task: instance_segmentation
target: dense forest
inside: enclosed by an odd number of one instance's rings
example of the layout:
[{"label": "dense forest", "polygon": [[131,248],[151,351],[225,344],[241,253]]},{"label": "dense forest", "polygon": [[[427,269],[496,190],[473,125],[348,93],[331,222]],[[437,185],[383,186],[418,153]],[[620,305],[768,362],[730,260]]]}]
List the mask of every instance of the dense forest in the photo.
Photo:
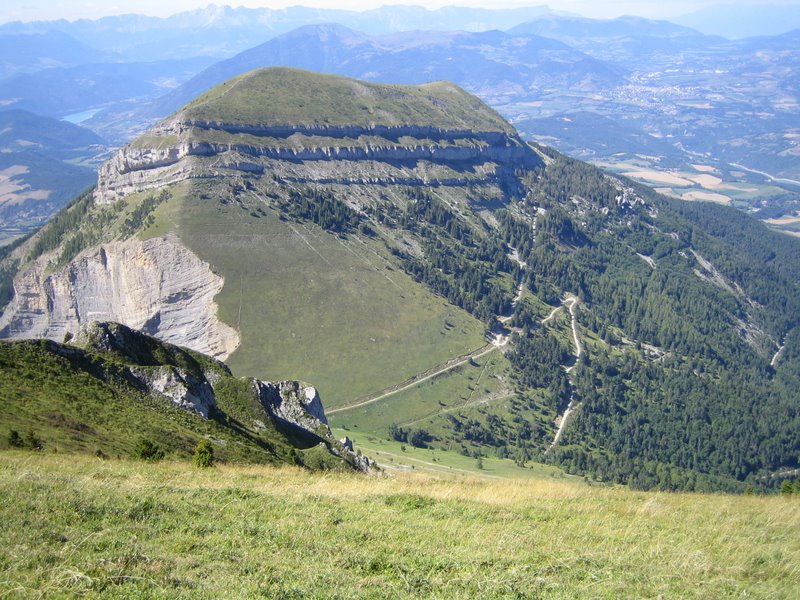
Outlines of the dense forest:
[{"label": "dense forest", "polygon": [[[531,292],[555,307],[566,292],[577,295],[582,306],[580,326],[598,335],[605,348],[593,349],[575,374],[575,397],[581,407],[562,441],[552,452],[542,453],[543,445],[511,433],[512,423],[490,414],[484,423],[450,418],[454,438],[542,457],[573,472],[643,488],[744,490],[747,485],[761,489],[778,487],[781,478],[772,476],[797,469],[800,450],[799,360],[797,346],[800,336],[800,266],[797,241],[766,229],[763,225],[731,208],[670,200],[629,182],[614,180],[592,167],[556,154],[548,168],[528,174],[526,195],[498,212],[497,236],[472,229],[423,190],[417,190],[399,225],[417,232],[424,241],[424,257],[403,256],[405,267],[416,279],[488,323],[510,310],[511,287],[497,276],[505,273],[510,281],[524,280]],[[520,331],[509,354],[520,393],[537,388],[552,408],[562,411],[570,393],[562,367],[569,360],[569,347],[538,324],[539,318],[523,302],[511,321]],[[785,340],[786,348],[774,369],[770,364],[778,340]],[[508,257],[513,247],[528,267],[523,273]]]},{"label": "dense forest", "polygon": [[[793,347],[800,318],[798,242],[773,231],[734,209],[703,203],[686,203],[661,197],[643,188],[616,190],[606,175],[584,164],[560,157],[538,178],[527,203],[549,207],[536,232],[535,242],[524,257],[531,269],[532,288],[576,293],[585,307],[581,324],[608,342],[604,351],[594,351],[576,373],[576,395],[582,406],[563,441],[547,459],[574,471],[647,488],[682,489],[742,489],[743,481],[757,487],[773,487],[779,482],[769,475],[797,468],[800,445],[800,424],[797,380],[800,364],[789,350],[784,352],[775,370],[769,365],[778,340],[785,339],[787,349]],[[653,348],[653,354],[621,350],[616,332]]]}]

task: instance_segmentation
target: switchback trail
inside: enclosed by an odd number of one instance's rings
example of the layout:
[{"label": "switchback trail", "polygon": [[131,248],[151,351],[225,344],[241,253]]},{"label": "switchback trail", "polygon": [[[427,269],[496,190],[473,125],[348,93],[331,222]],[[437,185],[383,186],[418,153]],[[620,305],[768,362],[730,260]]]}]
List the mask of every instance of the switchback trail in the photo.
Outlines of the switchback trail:
[{"label": "switchback trail", "polygon": [[773,357],[771,361],[770,366],[774,368],[779,361],[785,349],[785,337],[779,346],[778,350]]},{"label": "switchback trail", "polygon": [[[556,418],[557,429],[556,434],[547,451],[548,452],[557,445],[561,438],[568,422],[570,418],[579,405],[575,400],[574,384],[571,377],[571,373],[583,355],[583,347],[578,336],[575,310],[578,300],[575,296],[570,295],[562,303],[567,306],[571,316],[571,325],[575,349],[575,364],[566,369],[568,376],[570,387],[570,400],[563,414]],[[555,310],[547,318],[548,321],[554,315]]]},{"label": "switchback trail", "polygon": [[520,283],[517,289],[516,294],[512,301],[512,315],[498,316],[497,319],[500,323],[504,324],[511,320],[513,316],[513,310],[518,304],[521,300],[524,294],[524,284]]}]

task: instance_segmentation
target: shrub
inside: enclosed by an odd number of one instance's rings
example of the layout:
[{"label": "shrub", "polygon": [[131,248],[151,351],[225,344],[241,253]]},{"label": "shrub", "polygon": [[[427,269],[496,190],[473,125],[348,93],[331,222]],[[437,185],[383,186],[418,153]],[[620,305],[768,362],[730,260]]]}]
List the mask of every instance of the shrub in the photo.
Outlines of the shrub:
[{"label": "shrub", "polygon": [[390,437],[394,440],[400,442],[408,442],[408,431],[399,426],[395,423],[391,423],[388,429]]},{"label": "shrub", "polygon": [[155,462],[164,458],[164,451],[156,444],[150,440],[145,438],[140,438],[137,442],[132,453],[134,458],[135,458],[149,462]]},{"label": "shrub", "polygon": [[25,437],[24,445],[32,450],[36,450],[38,451],[43,449],[43,441],[37,436],[33,430],[29,430]]},{"label": "shrub", "polygon": [[413,446],[419,448],[427,448],[427,444],[432,438],[428,432],[424,429],[420,428],[409,431],[408,436],[408,442]]},{"label": "shrub", "polygon": [[18,431],[14,430],[10,430],[8,437],[8,443],[9,447],[16,448],[20,448],[24,446],[24,443]]},{"label": "shrub", "polygon": [[214,462],[214,455],[213,448],[210,442],[204,439],[198,442],[194,449],[193,462],[196,467],[203,468],[208,468],[213,466]]},{"label": "shrub", "polygon": [[302,466],[303,465],[302,458],[294,447],[288,449],[287,456],[287,462],[295,465]]}]

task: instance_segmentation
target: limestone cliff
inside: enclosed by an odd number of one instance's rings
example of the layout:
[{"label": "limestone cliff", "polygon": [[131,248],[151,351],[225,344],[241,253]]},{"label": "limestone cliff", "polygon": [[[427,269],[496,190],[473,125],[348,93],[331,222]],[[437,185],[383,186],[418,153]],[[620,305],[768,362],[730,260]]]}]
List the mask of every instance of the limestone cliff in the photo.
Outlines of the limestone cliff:
[{"label": "limestone cliff", "polygon": [[80,325],[93,320],[113,320],[215,357],[226,358],[238,346],[239,338],[235,330],[218,319],[214,296],[222,289],[223,279],[213,273],[210,267],[173,237],[142,240],[135,238],[103,244],[86,250],[65,266],[48,274],[48,262],[43,256],[17,277],[14,283],[14,298],[0,317],[0,337],[15,339],[20,338],[44,337],[60,341],[68,332],[74,333]]},{"label": "limestone cliff", "polygon": [[541,158],[522,141],[512,127],[484,103],[449,82],[439,82],[418,86],[383,85],[283,68],[272,68],[249,73],[212,89],[120,151],[102,167],[95,197],[98,203],[111,203],[129,194],[179,181],[228,175],[255,178],[268,174],[280,180],[317,184],[337,183],[354,184],[461,186],[480,184],[506,184],[516,170],[541,166]]},{"label": "limestone cliff", "polygon": [[499,131],[475,131],[417,126],[279,126],[233,125],[185,120],[179,115],[152,130],[137,142],[120,150],[102,166],[95,198],[99,204],[112,203],[128,194],[144,191],[180,181],[227,174],[251,177],[272,173],[295,182],[448,186],[462,186],[479,183],[501,183],[519,168],[532,168],[541,164],[540,159],[517,135]]}]

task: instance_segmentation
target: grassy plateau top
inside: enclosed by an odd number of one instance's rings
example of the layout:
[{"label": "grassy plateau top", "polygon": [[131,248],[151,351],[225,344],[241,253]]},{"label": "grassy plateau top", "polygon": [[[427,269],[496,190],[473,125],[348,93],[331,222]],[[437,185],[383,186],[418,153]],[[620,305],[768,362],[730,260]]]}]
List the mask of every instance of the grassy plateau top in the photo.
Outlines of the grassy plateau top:
[{"label": "grassy plateau top", "polygon": [[337,126],[354,125],[366,127],[379,126],[391,127],[420,126],[447,129],[465,129],[479,131],[500,131],[511,134],[515,131],[502,117],[480,100],[450,82],[435,82],[417,86],[373,84],[344,77],[286,68],[268,68],[249,72],[213,88],[189,104],[176,115],[179,119],[268,126],[277,125]]}]

